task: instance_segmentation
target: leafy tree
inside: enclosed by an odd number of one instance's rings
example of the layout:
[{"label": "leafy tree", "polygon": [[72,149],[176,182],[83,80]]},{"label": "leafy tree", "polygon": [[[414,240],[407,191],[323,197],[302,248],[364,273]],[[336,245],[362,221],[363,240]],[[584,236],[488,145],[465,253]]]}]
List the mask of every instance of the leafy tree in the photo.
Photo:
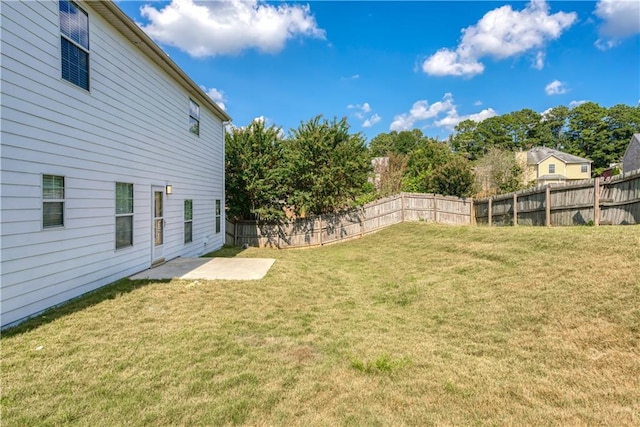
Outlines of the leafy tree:
[{"label": "leafy tree", "polygon": [[409,131],[400,131],[402,132],[392,131],[389,133],[382,133],[373,138],[369,144],[369,149],[372,157],[385,157],[392,153],[407,155],[416,148],[424,137],[422,131],[418,129],[414,129]]},{"label": "leafy tree", "polygon": [[291,130],[290,137],[286,142],[285,157],[291,180],[291,191],[287,198],[288,204],[294,206],[298,215],[329,213],[347,207],[359,196],[367,180],[371,167],[368,152],[362,134],[349,134],[349,126],[346,119],[328,121],[319,115],[295,129]]},{"label": "leafy tree", "polygon": [[459,123],[449,141],[453,151],[462,155],[471,160],[477,160],[487,153],[491,147],[512,151],[520,149],[527,150],[535,146],[547,146],[593,160],[593,169],[596,174],[611,164],[619,161],[633,133],[640,131],[640,106],[634,107],[623,105],[617,105],[607,109],[591,101],[569,109],[565,106],[557,106],[541,115],[532,110],[527,109],[489,118],[479,123],[468,120]]},{"label": "leafy tree", "polygon": [[432,190],[430,192],[444,195],[448,195],[460,197],[467,197],[474,193],[474,178],[470,162],[462,156],[453,156],[449,161],[436,167],[433,172],[429,180],[429,186]]},{"label": "leafy tree", "polygon": [[432,139],[424,138],[414,150],[409,154],[408,159],[406,172],[404,175],[402,187],[404,191],[417,192],[432,192],[430,185],[430,177],[436,167],[445,163],[453,156],[448,145]]},{"label": "leafy tree", "polygon": [[562,150],[564,149],[566,134],[568,127],[568,118],[570,111],[566,106],[558,106],[551,109],[541,116],[541,119],[537,127],[538,145],[552,148]]},{"label": "leafy tree", "polygon": [[457,153],[471,160],[474,160],[481,156],[484,152],[484,148],[481,144],[481,141],[478,140],[476,132],[478,127],[478,122],[467,119],[457,124],[454,129],[457,132],[449,138],[449,143],[453,152]]},{"label": "leafy tree", "polygon": [[607,109],[589,101],[572,109],[569,114],[569,126],[567,148],[568,152],[593,160],[593,169],[596,175],[612,163],[619,162],[633,133],[640,131],[640,107],[632,107],[624,105],[617,105]]},{"label": "leafy tree", "polygon": [[606,167],[621,160],[633,134],[640,132],[640,105],[633,107],[620,104],[609,108],[607,117],[605,120],[607,124],[609,137],[608,151],[605,153]]},{"label": "leafy tree", "polygon": [[480,196],[485,196],[516,191],[523,187],[523,169],[516,159],[516,153],[509,151],[500,149],[496,147],[492,147],[485,155],[476,162],[475,167],[475,180],[477,189]]},{"label": "leafy tree", "polygon": [[588,158],[594,161],[593,168],[599,168],[608,166],[604,157],[600,155],[605,144],[608,143],[609,138],[607,125],[604,120],[607,115],[607,109],[592,102],[588,102],[575,107],[569,112],[569,124],[568,137],[566,149],[569,153],[582,157]]},{"label": "leafy tree", "polygon": [[530,109],[523,109],[518,111],[510,113],[504,116],[498,116],[506,118],[503,122],[508,134],[511,138],[511,146],[506,148],[512,150],[519,149],[523,149],[527,150],[532,147],[538,145],[539,141],[536,131],[541,121],[541,115]]},{"label": "leafy tree", "polygon": [[284,214],[283,208],[285,204],[284,200],[289,185],[286,166],[283,162],[283,153],[284,145],[280,135],[280,128],[273,126],[268,127],[261,121],[254,121],[245,128],[234,128],[226,137],[226,149],[225,153],[226,169],[226,195],[230,218],[261,219],[267,220],[281,218]]}]

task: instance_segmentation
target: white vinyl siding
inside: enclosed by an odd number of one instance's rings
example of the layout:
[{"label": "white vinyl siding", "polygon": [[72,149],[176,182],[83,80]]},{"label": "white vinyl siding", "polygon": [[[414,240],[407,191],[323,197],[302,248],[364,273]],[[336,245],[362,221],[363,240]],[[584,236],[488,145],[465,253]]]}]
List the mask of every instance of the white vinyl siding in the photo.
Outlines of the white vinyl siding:
[{"label": "white vinyl siding", "polygon": [[[69,83],[60,78],[60,32],[57,0],[33,2],[3,2],[0,12],[2,16],[1,84],[2,90],[0,191],[2,195],[0,239],[2,254],[2,326],[121,278],[149,268],[151,260],[151,186],[172,184],[174,194],[164,200],[166,221],[164,257],[197,256],[223,246],[223,235],[215,235],[215,200],[223,198],[224,151],[222,121],[207,108],[200,108],[199,138],[185,132],[185,101],[192,95],[93,11],[90,3],[82,3],[91,23],[91,92],[70,89]],[[133,246],[114,251],[116,182],[133,183]],[[64,227],[42,229],[42,174],[64,177]],[[194,200],[193,244],[184,245],[184,199]]]}]

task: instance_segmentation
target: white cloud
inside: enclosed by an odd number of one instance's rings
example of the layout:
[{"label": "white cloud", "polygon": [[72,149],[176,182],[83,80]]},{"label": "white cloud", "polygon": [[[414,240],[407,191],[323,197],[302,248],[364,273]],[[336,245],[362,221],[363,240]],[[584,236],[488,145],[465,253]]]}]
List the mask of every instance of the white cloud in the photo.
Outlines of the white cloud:
[{"label": "white cloud", "polygon": [[361,104],[349,104],[346,109],[354,110],[353,115],[357,120],[362,120],[362,127],[368,128],[378,123],[382,119],[378,114],[374,114],[368,117],[369,113],[371,113],[372,109],[369,103],[367,102]]},{"label": "white cloud", "polygon": [[539,51],[536,55],[535,61],[533,65],[531,66],[536,69],[541,70],[544,68],[544,64],[545,54],[543,51]]},{"label": "white cloud", "polygon": [[381,121],[381,117],[377,114],[374,114],[374,115],[364,121],[362,125],[363,128],[367,128],[371,127]]},{"label": "white cloud", "polygon": [[603,20],[602,24],[598,28],[600,37],[595,43],[596,47],[603,50],[613,47],[619,43],[621,39],[636,34],[640,33],[640,1],[636,0],[600,0],[597,5],[594,14]]},{"label": "white cloud", "polygon": [[[452,129],[460,122],[468,119],[473,120],[478,122],[490,117],[497,115],[496,111],[491,108],[485,109],[478,113],[459,116],[452,93],[446,93],[440,101],[430,104],[425,100],[420,100],[414,103],[409,112],[395,116],[393,121],[390,126],[390,130],[400,131],[407,130],[414,128],[417,122],[423,122],[429,120],[434,120],[429,125],[445,128]],[[440,120],[436,118],[443,116]]]},{"label": "white cloud", "polygon": [[350,104],[346,107],[349,109],[354,109],[362,111],[363,113],[367,113],[371,111],[371,108],[369,103],[366,102],[362,104]]},{"label": "white cloud", "polygon": [[422,70],[427,74],[439,76],[451,75],[456,76],[465,76],[470,77],[476,74],[481,74],[484,70],[484,65],[480,63],[474,58],[463,58],[458,51],[453,51],[446,49],[441,49],[433,55],[425,60],[422,65]]},{"label": "white cloud", "polygon": [[569,103],[569,107],[572,108],[576,107],[585,103],[590,102],[586,100],[574,100]]},{"label": "white cloud", "polygon": [[544,121],[549,113],[555,108],[553,107],[551,107],[547,109],[540,113],[541,116],[541,120]]},{"label": "white cloud", "polygon": [[[484,71],[484,66],[478,59],[488,56],[500,59],[519,55],[531,50],[544,48],[547,42],[558,38],[564,30],[571,26],[577,20],[577,14],[573,12],[569,13],[559,12],[549,15],[549,7],[544,0],[533,0],[521,11],[514,11],[510,5],[506,5],[488,12],[477,23],[462,30],[462,39],[455,50],[441,49],[424,61],[421,67],[425,73],[438,76],[449,75],[471,77]],[[534,68],[541,69],[544,65],[544,52],[540,49],[533,64]]]},{"label": "white cloud", "polygon": [[223,92],[215,88],[213,88],[207,89],[206,87],[202,86],[201,87],[214,102],[221,108],[226,111],[226,104],[227,100]]},{"label": "white cloud", "polygon": [[482,110],[478,113],[466,115],[459,116],[455,108],[448,112],[447,116],[442,119],[435,122],[434,125],[437,127],[443,127],[452,130],[456,125],[462,121],[467,120],[471,120],[476,122],[480,122],[486,119],[497,115],[497,113],[494,109],[490,108]]},{"label": "white cloud", "polygon": [[476,106],[480,106],[483,105],[483,102],[479,100],[473,103],[475,104],[472,105]]},{"label": "white cloud", "polygon": [[275,5],[251,0],[202,1],[186,0],[173,0],[161,10],[149,4],[142,6],[140,10],[141,16],[149,21],[145,24],[139,24],[143,30],[158,42],[176,47],[195,57],[201,57],[230,54],[238,54],[244,50],[254,48],[262,52],[275,53],[282,50],[287,40],[297,37],[325,38],[325,32],[317,26],[315,18],[311,15],[309,6],[281,4]]},{"label": "white cloud", "polygon": [[555,95],[564,94],[568,92],[568,90],[563,82],[557,81],[559,80],[555,80],[546,85],[545,90],[546,94],[549,95]]},{"label": "white cloud", "polygon": [[434,118],[441,113],[449,111],[455,107],[453,103],[453,97],[451,93],[446,93],[443,97],[442,101],[438,101],[430,105],[427,100],[420,100],[415,102],[409,112],[395,116],[393,121],[390,126],[390,130],[394,130],[399,131],[411,129],[417,121],[422,121]]}]

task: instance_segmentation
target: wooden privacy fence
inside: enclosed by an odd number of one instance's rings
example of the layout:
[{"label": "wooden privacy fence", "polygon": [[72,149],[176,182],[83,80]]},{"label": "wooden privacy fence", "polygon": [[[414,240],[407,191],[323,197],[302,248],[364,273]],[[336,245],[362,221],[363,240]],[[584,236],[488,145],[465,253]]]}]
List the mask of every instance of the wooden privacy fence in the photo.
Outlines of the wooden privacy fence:
[{"label": "wooden privacy fence", "polygon": [[359,208],[337,213],[274,223],[263,223],[251,221],[226,222],[226,244],[264,247],[291,248],[322,245],[359,237],[400,222],[422,220],[432,222],[457,225],[472,223],[473,200],[454,197],[417,193],[402,193],[398,195],[376,201]]},{"label": "wooden privacy fence", "polygon": [[598,178],[562,185],[549,185],[474,201],[475,220],[477,224],[494,225],[528,225],[565,226],[590,224],[597,225],[603,224],[611,225],[640,224],[640,170],[616,176],[605,180]]}]

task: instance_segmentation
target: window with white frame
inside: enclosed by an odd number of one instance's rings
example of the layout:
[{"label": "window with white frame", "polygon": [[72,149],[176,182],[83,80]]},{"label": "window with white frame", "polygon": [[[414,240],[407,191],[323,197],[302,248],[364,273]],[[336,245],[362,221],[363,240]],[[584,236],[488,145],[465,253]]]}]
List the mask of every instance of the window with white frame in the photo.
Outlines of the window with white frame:
[{"label": "window with white frame", "polygon": [[189,128],[190,132],[196,135],[199,135],[200,112],[200,108],[197,103],[190,99],[189,102]]},{"label": "window with white frame", "polygon": [[43,207],[42,212],[42,224],[43,228],[47,228],[60,227],[64,226],[65,187],[63,176],[43,175],[42,178],[42,203]]},{"label": "window with white frame", "polygon": [[220,233],[221,231],[221,200],[216,200],[215,213],[215,221],[216,221],[215,225],[216,229],[216,233]]},{"label": "window with white frame", "polygon": [[75,2],[64,0],[59,0],[59,8],[61,51],[61,66],[62,78],[84,89],[89,90],[89,26],[88,15]]},{"label": "window with white frame", "polygon": [[551,174],[555,173],[555,164],[549,164],[548,171]]},{"label": "window with white frame", "polygon": [[588,165],[587,163],[583,163],[582,165],[581,163],[581,173],[587,173],[588,171]]},{"label": "window with white frame", "polygon": [[193,228],[193,200],[185,200],[184,203],[184,243],[188,243],[192,242],[193,238],[192,234]]},{"label": "window with white frame", "polygon": [[115,217],[116,229],[115,233],[116,245],[116,249],[125,248],[133,245],[133,212],[134,203],[133,184],[116,182],[116,208]]}]

